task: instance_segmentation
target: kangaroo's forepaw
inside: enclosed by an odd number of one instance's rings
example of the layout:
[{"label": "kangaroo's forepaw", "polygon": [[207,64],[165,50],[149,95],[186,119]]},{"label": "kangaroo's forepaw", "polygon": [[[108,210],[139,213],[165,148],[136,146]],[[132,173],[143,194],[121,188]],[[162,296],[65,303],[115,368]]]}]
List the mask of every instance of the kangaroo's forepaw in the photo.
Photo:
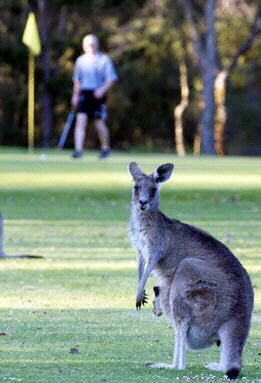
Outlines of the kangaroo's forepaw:
[{"label": "kangaroo's forepaw", "polygon": [[148,363],[144,366],[151,368],[166,369],[174,369],[174,365],[165,363]]},{"label": "kangaroo's forepaw", "polygon": [[136,298],[136,309],[139,310],[141,309],[141,305],[143,305],[147,303],[148,301],[148,294],[147,296],[145,289],[142,294],[138,294]]},{"label": "kangaroo's forepaw", "polygon": [[147,303],[148,303],[148,295],[147,295],[145,290],[144,289],[144,294],[142,299],[142,303],[143,305]]}]

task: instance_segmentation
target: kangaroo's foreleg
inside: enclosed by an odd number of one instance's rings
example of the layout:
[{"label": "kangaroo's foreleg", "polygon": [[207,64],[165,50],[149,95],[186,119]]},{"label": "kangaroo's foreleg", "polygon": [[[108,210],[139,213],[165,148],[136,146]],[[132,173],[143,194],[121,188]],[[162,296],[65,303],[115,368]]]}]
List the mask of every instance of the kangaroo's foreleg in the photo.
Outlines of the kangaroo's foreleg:
[{"label": "kangaroo's foreleg", "polygon": [[151,272],[160,259],[161,258],[161,254],[154,254],[153,256],[149,257],[147,262],[144,268],[141,279],[138,286],[136,297],[136,307],[138,311],[140,309],[142,304],[147,303],[145,288],[146,283]]},{"label": "kangaroo's foreleg", "polygon": [[[138,287],[142,278],[142,276],[144,272],[144,268],[145,264],[144,259],[141,252],[139,250],[137,254],[138,270]],[[141,304],[143,304],[147,303],[147,296],[144,288],[143,296],[141,300]],[[137,306],[137,302],[136,304],[136,308],[139,309],[141,308]]]},{"label": "kangaroo's foreleg", "polygon": [[138,270],[138,283],[140,283],[144,270],[144,266],[145,264],[144,259],[140,251],[139,250],[137,254]]}]

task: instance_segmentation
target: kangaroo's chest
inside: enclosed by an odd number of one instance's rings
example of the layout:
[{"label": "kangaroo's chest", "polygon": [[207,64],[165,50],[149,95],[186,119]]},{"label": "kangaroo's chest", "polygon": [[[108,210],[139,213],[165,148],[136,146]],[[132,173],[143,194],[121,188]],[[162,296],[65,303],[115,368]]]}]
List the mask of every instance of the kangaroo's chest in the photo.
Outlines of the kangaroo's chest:
[{"label": "kangaroo's chest", "polygon": [[133,245],[137,250],[141,251],[148,247],[149,243],[149,235],[147,230],[138,226],[132,226],[131,234],[131,238]]},{"label": "kangaroo's chest", "polygon": [[147,258],[149,251],[152,245],[151,236],[151,227],[146,227],[148,226],[143,225],[136,221],[131,221],[129,227],[129,235],[133,246],[142,256],[145,260]]},{"label": "kangaroo's chest", "polygon": [[129,225],[129,235],[133,246],[144,260],[145,264],[149,261],[150,257],[154,256],[154,254],[165,253],[166,247],[166,239],[161,229],[163,225],[161,225],[160,216],[154,212],[147,212],[140,214],[133,210],[131,214]]}]

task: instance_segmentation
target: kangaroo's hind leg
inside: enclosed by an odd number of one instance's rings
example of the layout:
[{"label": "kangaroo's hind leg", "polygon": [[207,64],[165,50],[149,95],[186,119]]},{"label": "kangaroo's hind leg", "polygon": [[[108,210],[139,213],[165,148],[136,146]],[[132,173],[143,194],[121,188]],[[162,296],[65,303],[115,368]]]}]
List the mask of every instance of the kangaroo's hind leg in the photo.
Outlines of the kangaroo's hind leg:
[{"label": "kangaroo's hind leg", "polygon": [[[173,312],[173,302],[170,302],[170,294],[169,290],[172,290],[173,285],[171,284],[168,289],[161,289],[158,291],[158,295],[160,294],[161,302],[165,309],[165,313],[169,316],[170,322],[174,325],[175,323],[175,343],[173,355],[173,360],[172,364],[160,363],[149,363],[145,366],[152,368],[156,368],[175,369],[180,370],[185,369],[186,359],[186,343],[188,327],[187,326],[187,322],[184,316],[188,308],[182,304],[182,299],[178,296],[176,300],[176,304],[179,309],[180,316],[174,317]],[[155,294],[157,290],[154,289]],[[156,297],[156,299],[160,297]]]},{"label": "kangaroo's hind leg", "polygon": [[248,334],[249,326],[249,322],[248,318],[236,317],[233,318],[222,326],[219,331],[221,342],[220,367],[225,373],[227,378],[231,380],[236,379],[240,372],[241,368],[241,361],[243,349]]},{"label": "kangaroo's hind leg", "polygon": [[[216,290],[219,282],[217,272],[213,277],[213,271],[207,263],[199,259],[187,258],[181,262],[177,270],[172,284],[170,301],[172,305],[172,311],[174,315],[175,323],[182,323],[186,331],[183,330],[185,342],[186,346],[192,349],[201,349],[211,346],[217,340],[219,340],[217,332],[219,327],[215,313],[217,310],[217,297]],[[174,365],[178,368],[185,368],[184,348],[179,346],[178,326],[176,325],[177,336],[176,337],[176,346],[174,360]],[[207,366],[208,368],[218,370],[220,369],[218,364],[212,364]]]},{"label": "kangaroo's hind leg", "polygon": [[184,323],[178,323],[180,324],[176,324],[175,335],[175,344],[174,351],[173,364],[175,369],[180,370],[181,370],[185,369],[186,365],[186,343],[187,329],[187,325]]},{"label": "kangaroo's hind leg", "polygon": [[181,370],[185,369],[186,361],[186,339],[187,327],[184,323],[180,323],[176,325],[175,334],[175,340],[174,353],[173,362],[172,364],[162,363],[147,363],[146,366],[151,368],[170,369],[174,369]]}]

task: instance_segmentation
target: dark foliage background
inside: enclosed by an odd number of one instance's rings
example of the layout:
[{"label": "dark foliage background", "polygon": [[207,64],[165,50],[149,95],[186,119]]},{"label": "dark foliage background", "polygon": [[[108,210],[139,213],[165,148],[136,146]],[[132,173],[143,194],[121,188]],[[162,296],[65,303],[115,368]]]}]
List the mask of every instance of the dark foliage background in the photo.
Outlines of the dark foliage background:
[{"label": "dark foliage background", "polygon": [[[125,149],[139,147],[145,149],[155,149],[174,150],[174,132],[173,109],[180,99],[178,59],[181,48],[181,37],[185,36],[186,61],[189,75],[190,103],[184,115],[184,133],[187,150],[192,152],[194,135],[197,127],[201,108],[201,86],[197,67],[191,46],[187,36],[187,28],[180,9],[176,6],[165,1],[124,0],[120,1],[107,0],[85,1],[43,1],[46,8],[46,24],[48,28],[48,37],[45,43],[49,60],[50,77],[48,81],[44,80],[44,69],[42,57],[36,57],[36,145],[41,146],[43,142],[42,94],[45,90],[50,95],[53,120],[49,142],[51,146],[56,145],[69,111],[72,85],[71,77],[74,61],[81,52],[81,41],[84,35],[91,32],[96,33],[100,40],[101,50],[111,54],[119,75],[119,81],[109,93],[108,102],[110,110],[109,123],[113,148]],[[40,1],[0,0],[0,145],[27,145],[27,48],[22,44],[21,40],[28,13],[32,9],[38,17]],[[251,50],[241,58],[238,66],[230,79],[227,98],[228,118],[225,131],[226,144],[230,154],[261,154],[261,139],[260,130],[261,110],[260,106],[261,92],[260,66],[261,48],[261,40],[257,38]],[[243,8],[233,8],[235,2],[231,0],[231,6],[226,10],[218,7],[217,24],[219,49],[223,60],[227,60],[247,34],[257,1],[240,2]],[[96,137],[90,128],[88,138],[88,146],[96,146]],[[72,146],[72,136],[66,144]]]}]

